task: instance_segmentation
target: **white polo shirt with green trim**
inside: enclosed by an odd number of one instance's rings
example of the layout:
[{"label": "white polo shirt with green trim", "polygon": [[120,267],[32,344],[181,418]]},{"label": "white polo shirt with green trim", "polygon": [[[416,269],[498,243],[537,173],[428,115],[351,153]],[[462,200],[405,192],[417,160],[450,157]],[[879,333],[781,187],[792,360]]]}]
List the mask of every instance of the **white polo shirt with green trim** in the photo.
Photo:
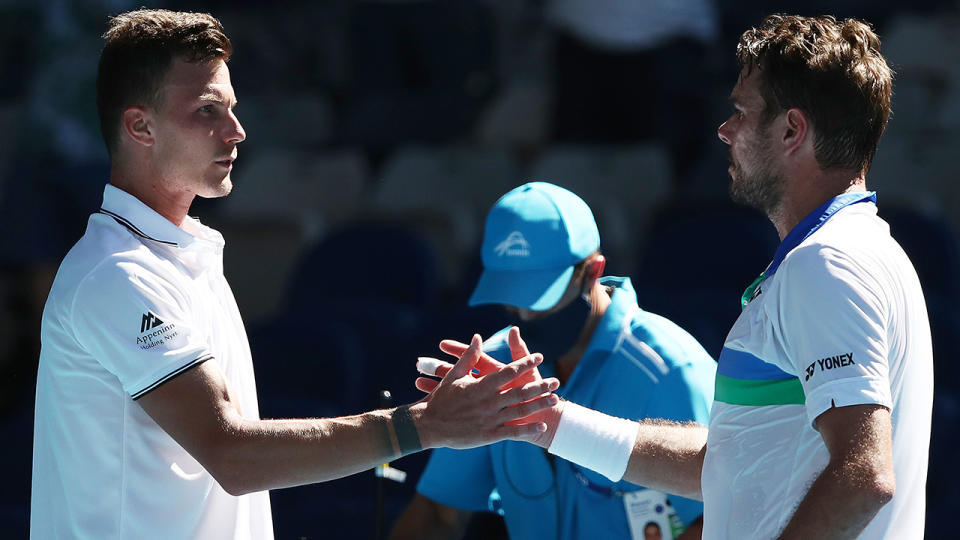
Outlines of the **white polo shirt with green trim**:
[{"label": "white polo shirt with green trim", "polygon": [[37,383],[31,513],[32,538],[161,539],[272,539],[272,522],[267,491],[235,497],[226,493],[210,474],[146,414],[136,400],[205,360],[218,363],[245,418],[259,418],[251,356],[240,315],[222,270],[223,237],[188,216],[179,228],[124,191],[107,184],[102,209],[90,217],[86,231],[61,264],[44,309],[41,332],[42,344]]},{"label": "white polo shirt with green trim", "polygon": [[924,298],[914,268],[898,244],[890,237],[888,225],[876,215],[875,194],[845,194],[825,203],[790,232],[755,291],[745,296],[745,308],[729,333],[720,358],[702,478],[705,539],[774,538],[785,527],[812,484],[830,460],[827,449],[813,422],[829,408],[863,404],[879,404],[891,410],[896,493],[862,533],[861,539],[922,538],[925,515],[925,493],[933,391],[931,339]]}]

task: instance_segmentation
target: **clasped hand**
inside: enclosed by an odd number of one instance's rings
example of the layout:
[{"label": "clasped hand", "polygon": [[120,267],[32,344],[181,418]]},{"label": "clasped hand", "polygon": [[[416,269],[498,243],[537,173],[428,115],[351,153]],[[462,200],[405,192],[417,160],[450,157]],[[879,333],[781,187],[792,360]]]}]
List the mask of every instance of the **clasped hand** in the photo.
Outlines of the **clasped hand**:
[{"label": "clasped hand", "polygon": [[427,394],[415,407],[422,406],[418,427],[424,447],[470,448],[508,439],[539,443],[559,414],[556,406],[560,398],[551,393],[560,386],[556,378],[543,379],[537,368],[544,358],[538,353],[531,354],[520,336],[518,328],[510,329],[508,340],[513,361],[505,365],[482,352],[482,340],[476,334],[469,345],[452,340],[445,340],[439,345],[442,351],[458,358],[455,364],[441,363],[436,374],[441,380],[424,377],[417,378],[415,386]]}]

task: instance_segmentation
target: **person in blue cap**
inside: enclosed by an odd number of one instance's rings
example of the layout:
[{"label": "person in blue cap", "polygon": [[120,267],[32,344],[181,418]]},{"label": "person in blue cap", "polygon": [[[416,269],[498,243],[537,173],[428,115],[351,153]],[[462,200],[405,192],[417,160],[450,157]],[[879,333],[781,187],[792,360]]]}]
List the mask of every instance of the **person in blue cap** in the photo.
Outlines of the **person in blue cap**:
[{"label": "person in blue cap", "polygon": [[[574,193],[546,182],[532,182],[511,190],[497,201],[487,217],[482,249],[483,271],[469,304],[502,304],[522,333],[528,346],[554,361],[539,367],[544,376],[557,376],[561,382],[559,396],[612,415],[631,419],[658,418],[707,424],[712,401],[716,363],[693,337],[669,320],[641,309],[629,277],[601,277],[606,261],[600,250],[599,233],[590,208]],[[652,521],[662,523],[663,538],[699,538],[702,503],[657,492],[626,482],[614,482],[590,470],[551,455],[535,445],[506,442],[467,450],[435,450],[417,486],[418,493],[393,528],[392,539],[448,537],[462,536],[472,512],[491,511],[502,514],[512,540],[534,539],[643,538],[645,526]],[[509,363],[508,327],[486,340],[483,349],[495,359]]]}]

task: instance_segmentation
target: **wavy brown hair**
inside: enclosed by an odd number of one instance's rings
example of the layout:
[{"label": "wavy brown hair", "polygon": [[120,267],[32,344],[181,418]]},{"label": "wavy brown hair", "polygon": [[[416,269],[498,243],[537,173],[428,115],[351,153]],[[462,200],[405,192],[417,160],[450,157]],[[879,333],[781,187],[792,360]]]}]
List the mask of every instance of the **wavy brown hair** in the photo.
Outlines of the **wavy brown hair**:
[{"label": "wavy brown hair", "polygon": [[880,52],[881,42],[868,23],[852,19],[838,21],[832,16],[808,17],[775,14],[768,16],[759,27],[744,32],[737,47],[737,55],[740,65],[749,73],[757,67],[760,77],[760,91],[766,103],[762,123],[767,123],[780,112],[792,108],[801,109],[813,125],[815,156],[821,169],[847,168],[862,172],[868,170],[890,116],[893,72]]},{"label": "wavy brown hair", "polygon": [[97,78],[97,103],[101,132],[111,155],[119,141],[120,118],[124,110],[133,106],[157,107],[162,103],[161,84],[173,60],[178,59],[193,63],[210,61],[218,59],[228,60],[232,52],[232,46],[219,21],[209,14],[171,11],[159,9],[143,9],[120,14],[110,18],[106,32],[102,36],[106,42],[100,57]]}]

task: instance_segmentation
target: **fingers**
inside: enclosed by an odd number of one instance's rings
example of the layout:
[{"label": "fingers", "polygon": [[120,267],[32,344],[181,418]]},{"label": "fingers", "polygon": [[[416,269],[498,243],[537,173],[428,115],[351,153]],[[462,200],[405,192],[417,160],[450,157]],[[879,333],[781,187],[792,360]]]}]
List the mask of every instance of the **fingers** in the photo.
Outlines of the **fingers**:
[{"label": "fingers", "polygon": [[[481,355],[475,367],[481,376],[488,374],[499,369],[505,365],[490,356],[481,350]],[[462,356],[469,346],[455,340],[443,340],[440,344],[440,349],[444,352],[453,356],[458,357]]]},{"label": "fingers", "polygon": [[508,343],[513,360],[518,360],[530,354],[530,352],[526,344],[520,335],[519,327],[513,326],[510,330],[508,336]]},{"label": "fingers", "polygon": [[459,357],[462,353],[469,345],[453,339],[445,339],[440,342],[439,347],[442,351],[451,355]]},{"label": "fingers", "polygon": [[453,379],[458,379],[467,375],[473,370],[481,354],[482,341],[479,335],[475,334],[472,339],[469,347],[465,350],[449,373]]},{"label": "fingers", "polygon": [[459,341],[447,339],[440,342],[439,347],[442,351],[452,356],[459,357],[470,346]]},{"label": "fingers", "polygon": [[508,384],[522,375],[534,368],[542,362],[543,358],[540,353],[535,353],[510,363],[499,370],[484,377],[484,384],[491,385],[500,388]]},{"label": "fingers", "polygon": [[547,430],[547,425],[543,422],[534,422],[534,423],[518,425],[507,425],[499,427],[495,430],[495,435],[499,440],[510,439],[508,440],[534,441],[543,435]]},{"label": "fingers", "polygon": [[501,393],[499,397],[499,402],[502,407],[508,407],[531,400],[536,397],[546,393],[556,391],[559,387],[559,380],[555,378],[548,378],[529,383],[525,385],[507,390]]},{"label": "fingers", "polygon": [[415,380],[415,387],[423,392],[428,393],[433,392],[440,383],[440,381],[433,379],[425,377],[420,377]]},{"label": "fingers", "polygon": [[435,358],[425,357],[419,357],[416,364],[416,368],[418,372],[424,375],[438,377],[442,378],[451,370],[454,365]]},{"label": "fingers", "polygon": [[555,406],[559,401],[559,397],[554,394],[547,394],[514,406],[507,407],[501,410],[498,416],[498,424],[504,424],[511,423],[516,426],[515,420],[521,419],[548,408]]}]

